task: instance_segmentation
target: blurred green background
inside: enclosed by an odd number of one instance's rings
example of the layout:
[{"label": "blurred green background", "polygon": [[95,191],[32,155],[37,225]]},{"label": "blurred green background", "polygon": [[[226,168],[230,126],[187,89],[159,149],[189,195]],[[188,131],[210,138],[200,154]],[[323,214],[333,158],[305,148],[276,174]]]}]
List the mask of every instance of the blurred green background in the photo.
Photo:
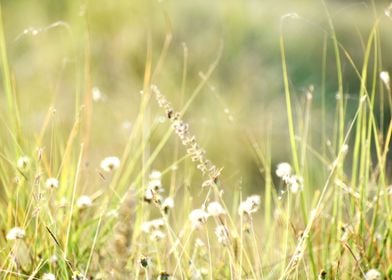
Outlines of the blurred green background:
[{"label": "blurred green background", "polygon": [[[307,87],[314,85],[311,123],[314,147],[319,148],[327,143],[320,143],[321,127],[321,93],[325,92],[327,120],[326,131],[332,132],[332,118],[335,114],[337,84],[335,59],[329,34],[326,11],[321,1],[306,0],[190,1],[105,1],[101,0],[87,1],[20,0],[16,1],[2,1],[3,18],[10,65],[14,78],[24,134],[32,137],[38,133],[50,106],[56,107],[56,137],[65,143],[81,101],[76,97],[85,90],[84,62],[86,58],[86,46],[90,46],[90,71],[91,85],[100,89],[105,99],[94,104],[91,152],[91,162],[97,162],[108,154],[121,154],[137,114],[142,89],[148,41],[151,40],[153,68],[157,63],[167,34],[172,34],[172,40],[162,66],[152,78],[179,111],[201,79],[200,72],[205,73],[212,62],[218,57],[220,46],[223,46],[219,64],[205,87],[184,116],[206,150],[209,158],[218,166],[224,166],[223,181],[232,186],[242,179],[243,185],[254,190],[262,187],[263,173],[246,138],[249,132],[262,147],[270,139],[272,150],[273,167],[278,161],[290,161],[289,144],[279,45],[280,29],[284,33],[290,82],[292,88],[296,118],[299,124],[303,115]],[[377,17],[380,25],[381,49],[384,69],[391,70],[392,62],[392,20],[383,14],[390,1],[325,1],[334,22],[338,38],[360,69],[368,36]],[[348,107],[357,105],[357,94],[360,84],[348,60],[342,55],[345,94],[348,98]],[[154,168],[165,169],[172,161],[172,147],[168,145],[154,164]],[[184,67],[184,44],[188,52],[185,97],[180,97]],[[150,117],[152,121],[159,121],[164,112],[151,101]],[[322,86],[322,58],[325,45],[327,49],[325,89]],[[164,125],[154,133],[151,142],[153,148],[168,126]],[[283,22],[282,16],[295,12],[300,17],[296,19],[286,17]],[[5,110],[5,97],[1,88],[1,109]],[[174,135],[169,142],[174,143]]]}]

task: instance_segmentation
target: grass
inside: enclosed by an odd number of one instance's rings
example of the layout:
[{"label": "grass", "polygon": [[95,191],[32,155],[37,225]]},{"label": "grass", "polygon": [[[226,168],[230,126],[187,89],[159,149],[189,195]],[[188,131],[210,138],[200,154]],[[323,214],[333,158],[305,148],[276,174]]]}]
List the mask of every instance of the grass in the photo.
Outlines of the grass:
[{"label": "grass", "polygon": [[[226,43],[223,39],[214,48],[214,58],[197,73],[191,72],[200,65],[191,56],[187,44],[176,41],[172,19],[164,10],[165,31],[159,53],[154,43],[155,30],[151,24],[142,34],[144,49],[136,58],[144,65],[136,87],[115,96],[97,88],[94,31],[100,28],[92,24],[95,6],[86,4],[75,28],[66,22],[51,24],[49,28],[31,29],[22,36],[45,35],[54,28],[65,28],[71,35],[71,45],[81,40],[69,63],[58,74],[48,98],[35,93],[28,97],[18,86],[22,82],[15,69],[18,60],[9,54],[15,45],[6,39],[2,5],[0,5],[0,45],[2,76],[0,147],[0,274],[2,279],[334,279],[392,279],[392,200],[390,147],[392,134],[392,92],[383,52],[381,24],[390,18],[380,15],[374,1],[364,10],[375,18],[370,31],[361,37],[363,52],[359,59],[339,40],[334,15],[328,2],[321,1],[326,20],[325,27],[317,27],[322,34],[319,73],[321,83],[307,86],[301,95],[291,77],[290,28],[296,23],[312,26],[313,22],[295,13],[282,16],[278,37],[281,67],[279,77],[282,82],[285,102],[280,111],[270,110],[245,121],[229,97],[222,94],[214,77],[229,56],[225,51]],[[175,53],[179,67],[177,83],[173,86],[166,69],[174,69],[173,46],[181,46]],[[265,128],[261,137],[250,123],[265,119]],[[358,88],[358,94],[345,94],[349,87]],[[287,122],[287,131],[281,132],[280,120]],[[337,88],[336,96],[329,94],[328,86]],[[236,150],[246,150],[246,157],[240,157]],[[117,83],[127,83],[119,72]],[[203,102],[210,103],[206,112],[202,107]],[[349,79],[347,73],[354,73],[355,79]],[[41,89],[38,82],[32,90]],[[245,173],[246,168],[258,171]],[[41,115],[32,120],[36,111]],[[67,67],[72,69],[71,79]],[[256,188],[249,182],[257,182]]]}]

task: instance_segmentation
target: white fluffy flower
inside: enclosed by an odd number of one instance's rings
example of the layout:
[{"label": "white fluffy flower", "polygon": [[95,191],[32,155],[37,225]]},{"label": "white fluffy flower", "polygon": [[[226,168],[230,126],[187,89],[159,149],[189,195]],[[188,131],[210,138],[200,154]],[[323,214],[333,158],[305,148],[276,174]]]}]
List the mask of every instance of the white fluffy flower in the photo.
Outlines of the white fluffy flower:
[{"label": "white fluffy flower", "polygon": [[218,225],[215,230],[215,233],[217,237],[219,243],[224,244],[222,245],[227,245],[229,244],[229,240],[228,231],[226,227],[227,226],[222,225]]},{"label": "white fluffy flower", "polygon": [[56,278],[54,274],[50,273],[44,273],[42,277],[42,280],[55,280]]},{"label": "white fluffy flower", "polygon": [[276,174],[278,177],[283,178],[284,178],[291,175],[292,169],[289,163],[285,162],[284,162],[277,164]]},{"label": "white fluffy flower", "polygon": [[6,238],[7,240],[11,240],[22,239],[25,237],[25,230],[19,227],[14,227],[7,233]]},{"label": "white fluffy flower", "polygon": [[110,172],[116,170],[120,166],[120,162],[119,158],[114,156],[110,156],[103,159],[100,164],[101,169],[106,172]]},{"label": "white fluffy flower", "polygon": [[148,188],[156,192],[162,192],[165,190],[162,187],[162,183],[160,179],[153,179],[148,182]]},{"label": "white fluffy flower", "polygon": [[389,86],[390,82],[390,76],[388,72],[387,71],[383,71],[381,72],[380,73],[380,78],[386,86]]},{"label": "white fluffy flower", "polygon": [[150,173],[149,177],[148,188],[153,190],[155,192],[163,192],[164,190],[162,187],[162,183],[161,179],[162,175],[160,171],[154,170]]},{"label": "white fluffy flower", "polygon": [[166,211],[167,211],[172,208],[174,207],[174,202],[173,198],[169,197],[168,197],[163,201],[162,206],[162,208]]},{"label": "white fluffy flower", "polygon": [[259,195],[253,195],[249,197],[244,201],[242,202],[241,203],[239,207],[239,213],[240,215],[247,214],[249,215],[257,211],[259,208],[261,201],[261,199]]},{"label": "white fluffy flower", "polygon": [[209,215],[208,214],[205,210],[201,209],[194,209],[189,215],[189,219],[191,222],[193,229],[197,229],[201,228],[203,224],[205,224],[207,220]]},{"label": "white fluffy flower", "polygon": [[89,196],[85,195],[83,195],[79,197],[76,203],[77,207],[81,209],[87,208],[92,206],[92,200]]},{"label": "white fluffy flower", "polygon": [[148,189],[154,190],[152,191],[156,192],[163,192],[162,184],[161,179],[161,172],[156,170],[154,170],[149,174]]},{"label": "white fluffy flower", "polygon": [[303,178],[299,176],[294,175],[289,177],[285,179],[285,181],[291,192],[295,194],[296,193],[303,190]]},{"label": "white fluffy flower", "polygon": [[59,181],[55,178],[48,178],[46,181],[45,186],[50,189],[53,189],[58,188],[59,184]]},{"label": "white fluffy flower", "polygon": [[93,87],[92,90],[92,98],[94,102],[96,102],[105,101],[106,97],[101,91],[98,87]]},{"label": "white fluffy flower", "polygon": [[382,275],[381,274],[378,270],[374,269],[370,269],[370,270],[366,272],[365,276],[365,280],[380,280],[382,279]]},{"label": "white fluffy flower", "polygon": [[341,148],[341,152],[344,154],[348,154],[347,153],[349,149],[349,146],[347,144],[343,144]]},{"label": "white fluffy flower", "polygon": [[31,163],[31,159],[27,156],[21,156],[17,161],[17,166],[20,170],[24,171],[28,169],[30,167]]},{"label": "white fluffy flower", "polygon": [[222,206],[219,202],[214,201],[214,202],[209,203],[207,207],[208,214],[211,216],[217,216],[226,214],[226,212]]}]

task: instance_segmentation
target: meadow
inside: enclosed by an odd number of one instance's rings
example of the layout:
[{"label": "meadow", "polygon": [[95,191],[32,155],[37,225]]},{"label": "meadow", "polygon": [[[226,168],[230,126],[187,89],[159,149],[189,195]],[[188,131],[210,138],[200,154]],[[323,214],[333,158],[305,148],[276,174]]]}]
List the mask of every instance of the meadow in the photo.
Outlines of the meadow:
[{"label": "meadow", "polygon": [[0,6],[0,279],[367,279],[392,279],[392,157],[390,153],[392,133],[392,96],[390,74],[392,70],[392,4],[387,1],[280,0],[214,1],[103,1],[3,0]]}]

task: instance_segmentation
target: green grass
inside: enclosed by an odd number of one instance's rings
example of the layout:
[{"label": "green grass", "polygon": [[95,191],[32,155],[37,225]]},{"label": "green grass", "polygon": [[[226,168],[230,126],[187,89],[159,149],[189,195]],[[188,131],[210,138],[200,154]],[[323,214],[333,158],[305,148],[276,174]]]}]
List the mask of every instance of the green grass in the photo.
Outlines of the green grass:
[{"label": "green grass", "polygon": [[[29,29],[22,35],[7,28],[17,4],[0,4],[0,45],[2,90],[0,100],[0,279],[49,279],[50,272],[58,279],[208,279],[392,279],[392,199],[391,174],[392,100],[391,83],[379,77],[388,65],[388,54],[385,50],[383,31],[391,21],[372,0],[361,12],[373,21],[363,30],[357,29],[362,45],[360,55],[342,41],[335,7],[327,1],[320,1],[319,22],[299,14],[276,12],[280,28],[273,37],[277,51],[264,73],[273,91],[265,100],[256,99],[257,92],[250,84],[253,70],[228,63],[238,52],[235,40],[214,37],[214,44],[206,45],[211,35],[197,35],[182,44],[175,33],[192,33],[192,24],[180,29],[177,22],[185,22],[182,13],[190,10],[188,5],[173,7],[171,3],[129,4],[120,0],[118,6],[107,4],[113,13],[108,15],[91,3],[86,2],[82,14],[79,5],[70,1],[67,21],[57,21],[46,28]],[[310,75],[311,84],[306,80],[296,81],[294,68],[309,69],[293,57],[307,53],[292,44],[297,25],[308,30],[314,28],[321,32],[315,40],[319,58],[316,72]],[[230,2],[228,6],[211,5],[211,10],[233,24],[233,37],[254,42],[242,33],[244,26],[257,24],[245,20],[238,11],[248,11],[251,19],[250,6]],[[113,15],[133,28],[134,38],[118,35]],[[206,17],[206,24],[215,22],[202,5],[189,6]],[[276,170],[279,162],[288,162],[292,168],[285,176]],[[31,61],[40,71],[22,68],[19,61]],[[93,94],[96,86],[103,89],[101,99]],[[381,278],[370,278],[371,269],[380,272]],[[245,60],[254,55],[251,48],[241,57]],[[115,35],[112,43],[101,39],[108,34]],[[204,56],[197,48],[200,44],[209,55]],[[49,46],[52,40],[53,35],[61,44]],[[302,42],[300,48],[308,49],[310,41]],[[113,48],[113,52],[99,48],[100,44]],[[125,9],[134,12],[135,17],[128,18]],[[132,65],[120,64],[130,58]],[[358,93],[348,93],[353,87]],[[15,227],[23,231],[16,234]]]}]

